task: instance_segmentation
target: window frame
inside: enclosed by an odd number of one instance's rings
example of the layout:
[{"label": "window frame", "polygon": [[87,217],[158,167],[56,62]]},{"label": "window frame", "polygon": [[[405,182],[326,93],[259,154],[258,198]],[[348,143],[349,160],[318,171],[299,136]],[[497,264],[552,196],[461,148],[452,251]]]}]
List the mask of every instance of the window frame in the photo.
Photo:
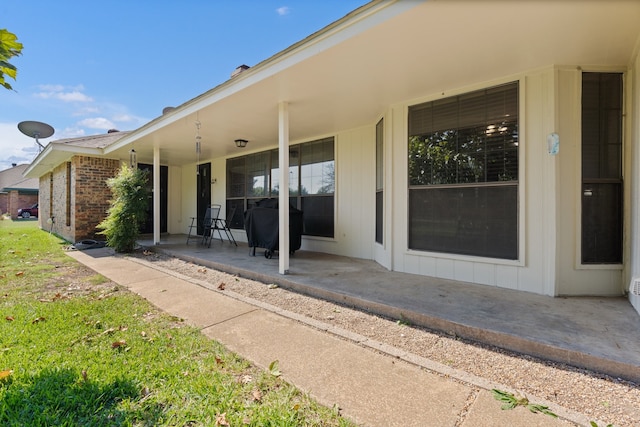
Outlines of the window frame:
[{"label": "window frame", "polygon": [[[335,176],[336,140],[335,136],[331,136],[289,145],[290,159],[290,171],[293,167],[298,171],[294,174],[295,178],[289,182],[289,201],[295,207],[304,211],[305,201],[320,202],[320,198],[331,199],[330,202],[322,199],[323,204],[330,203],[320,217],[330,218],[330,233],[325,234],[309,232],[306,227],[312,227],[313,221],[318,215],[302,215],[305,226],[303,236],[334,239],[335,235],[335,193],[336,183]],[[278,169],[278,147],[249,154],[226,159],[226,165],[227,183],[225,187],[225,199],[228,210],[231,206],[236,206],[236,212],[231,222],[231,228],[244,229],[243,218],[243,212],[254,206],[256,202],[266,198],[278,198],[280,189],[274,189],[274,175]],[[302,191],[303,185],[303,167],[306,165],[321,164],[327,161],[332,164],[333,172],[333,180],[330,185],[332,191],[310,194]],[[259,195],[248,195],[248,160],[254,156],[267,156],[264,169],[268,176],[261,175],[268,186],[268,190]],[[330,143],[332,148],[331,159],[320,162],[304,163],[305,148],[309,148],[312,144],[322,144]],[[243,195],[229,196],[230,191],[229,166],[234,162],[238,164],[243,163],[244,170],[243,175]],[[322,178],[326,174],[323,169]],[[292,183],[296,188],[292,190]],[[297,153],[293,157],[292,153]],[[292,156],[295,160],[291,161]],[[242,209],[238,209],[241,205]]]},{"label": "window frame", "polygon": [[[526,222],[526,210],[522,202],[525,198],[525,185],[524,178],[526,176],[525,149],[526,122],[525,109],[526,102],[524,77],[520,77],[494,81],[448,92],[443,92],[437,96],[426,97],[405,105],[405,158],[404,162],[407,192],[405,201],[407,222],[406,251],[408,255],[425,257],[453,259],[467,261],[518,266],[523,266],[526,258],[525,247],[525,231],[523,226]],[[480,185],[488,188],[506,185],[510,182],[515,182],[516,199],[514,212],[516,216],[514,233],[516,253],[514,258],[494,257],[489,255],[461,253],[410,248],[411,233],[410,224],[411,220],[410,203],[411,197],[410,193],[412,189],[430,187],[425,185],[416,186],[410,185],[409,160],[410,152],[409,145],[410,131],[409,118],[411,108],[424,104],[437,102],[448,98],[461,97],[477,92],[489,90],[511,84],[516,84],[517,104],[515,108],[518,116],[517,123],[517,135],[518,149],[516,158],[518,163],[516,178],[508,181],[489,181]],[[434,184],[432,188],[437,189],[476,186],[476,183],[469,183],[456,184]]]}]

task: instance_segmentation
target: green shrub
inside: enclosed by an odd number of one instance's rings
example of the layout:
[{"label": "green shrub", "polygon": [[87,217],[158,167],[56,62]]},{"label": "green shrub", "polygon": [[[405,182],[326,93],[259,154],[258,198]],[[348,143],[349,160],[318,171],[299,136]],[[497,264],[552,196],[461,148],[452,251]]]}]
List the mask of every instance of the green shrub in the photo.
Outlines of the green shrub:
[{"label": "green shrub", "polygon": [[147,186],[148,172],[138,169],[132,169],[125,164],[114,178],[107,180],[107,184],[111,191],[113,197],[110,201],[110,206],[107,217],[96,227],[104,231],[98,233],[106,236],[107,244],[118,252],[131,252],[135,249],[140,227],[146,218],[146,211],[150,192]]}]

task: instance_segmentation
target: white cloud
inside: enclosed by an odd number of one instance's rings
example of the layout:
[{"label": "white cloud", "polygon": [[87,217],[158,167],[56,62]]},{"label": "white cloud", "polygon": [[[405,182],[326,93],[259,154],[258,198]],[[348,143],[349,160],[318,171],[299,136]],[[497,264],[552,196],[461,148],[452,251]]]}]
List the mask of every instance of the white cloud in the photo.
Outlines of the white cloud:
[{"label": "white cloud", "polygon": [[[20,164],[31,163],[39,151],[34,139],[23,134],[18,129],[16,123],[0,123],[0,170],[4,170],[12,167],[12,163]],[[49,141],[39,141],[45,146]]]},{"label": "white cloud", "polygon": [[80,85],[68,88],[61,85],[53,85],[47,84],[39,86],[40,92],[34,93],[34,96],[42,99],[56,99],[65,102],[93,102],[92,98],[83,93],[84,87]]},{"label": "white cloud", "polygon": [[287,15],[290,13],[290,9],[288,6],[284,6],[276,9],[277,14],[281,16]]},{"label": "white cloud", "polygon": [[128,114],[117,114],[112,117],[112,119],[116,122],[127,123],[140,121],[139,120],[139,119],[135,117]]},{"label": "white cloud", "polygon": [[78,126],[96,129],[108,130],[116,127],[114,123],[110,120],[106,118],[102,117],[96,117],[94,118],[89,118],[82,120],[78,122]]},{"label": "white cloud", "polygon": [[82,137],[86,135],[85,130],[81,128],[75,127],[65,127],[60,133],[57,139],[62,139],[71,138]]},{"label": "white cloud", "polygon": [[85,116],[93,114],[98,114],[100,111],[100,109],[96,107],[90,106],[86,106],[82,108],[73,113],[73,116]]}]

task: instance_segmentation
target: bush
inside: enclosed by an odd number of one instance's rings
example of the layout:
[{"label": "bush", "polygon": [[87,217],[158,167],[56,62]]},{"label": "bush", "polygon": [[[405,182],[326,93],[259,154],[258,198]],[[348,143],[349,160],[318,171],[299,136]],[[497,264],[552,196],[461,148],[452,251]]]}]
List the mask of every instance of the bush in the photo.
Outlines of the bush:
[{"label": "bush", "polygon": [[132,169],[125,164],[115,177],[107,180],[107,184],[111,191],[113,198],[110,202],[110,206],[107,217],[96,228],[103,230],[98,234],[106,235],[107,244],[118,252],[131,252],[135,249],[140,227],[146,218],[146,211],[150,192],[147,186],[148,172],[138,169]]}]

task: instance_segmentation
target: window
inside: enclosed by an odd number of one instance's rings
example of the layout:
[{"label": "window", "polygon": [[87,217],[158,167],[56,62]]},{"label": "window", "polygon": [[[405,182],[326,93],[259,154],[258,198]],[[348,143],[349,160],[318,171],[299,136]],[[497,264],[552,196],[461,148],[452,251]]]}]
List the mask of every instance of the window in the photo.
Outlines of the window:
[{"label": "window", "polygon": [[383,202],[384,198],[384,151],[383,153],[384,146],[383,142],[384,132],[384,123],[382,118],[376,125],[376,200],[375,233],[375,241],[381,245],[383,242],[383,218],[384,206]]},{"label": "window", "polygon": [[[304,219],[303,234],[317,236],[334,237],[334,198],[335,186],[334,141],[332,137],[316,141],[290,146],[289,157],[289,193],[291,205],[302,210]],[[243,228],[243,212],[252,207],[261,199],[278,197],[280,189],[279,177],[278,150],[276,149],[227,160],[227,212],[233,207],[237,209],[231,224],[232,228]]]},{"label": "window", "polygon": [[518,258],[518,82],[512,83],[409,107],[409,157],[408,161],[409,215],[409,249],[509,259]]}]

